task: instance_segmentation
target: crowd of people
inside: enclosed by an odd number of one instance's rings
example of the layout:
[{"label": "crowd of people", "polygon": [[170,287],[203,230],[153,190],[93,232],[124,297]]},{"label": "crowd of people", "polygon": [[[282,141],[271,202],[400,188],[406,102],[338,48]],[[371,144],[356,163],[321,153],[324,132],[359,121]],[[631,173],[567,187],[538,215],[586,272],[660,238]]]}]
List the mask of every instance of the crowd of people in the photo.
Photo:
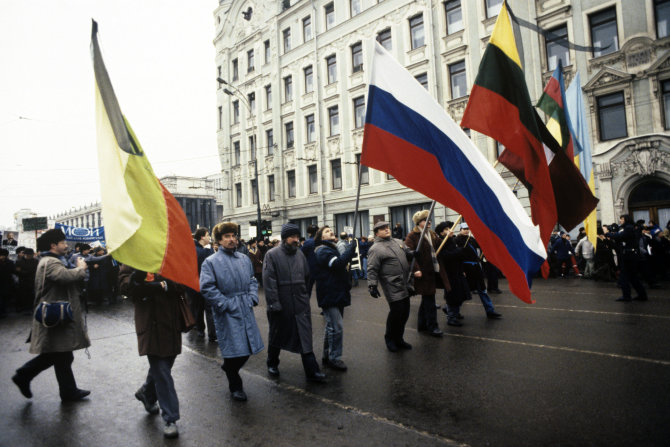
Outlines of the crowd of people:
[{"label": "crowd of people", "polygon": [[[300,354],[307,382],[327,383],[321,366],[341,373],[349,369],[344,360],[344,309],[351,305],[351,290],[360,279],[366,279],[369,296],[379,298],[383,294],[388,304],[384,341],[389,352],[413,349],[403,336],[410,313],[410,296],[420,295],[417,331],[436,338],[443,335],[438,323],[438,308],[445,312],[448,326],[463,326],[462,304],[478,294],[487,319],[501,319],[489,294],[502,293],[498,285],[500,270],[488,261],[466,223],[440,222],[433,232],[427,209],[412,215],[414,227],[405,234],[401,226],[382,221],[374,223],[371,237],[354,238],[346,233],[338,235],[331,227],[310,225],[304,239],[298,226],[289,222],[281,227],[281,239],[241,241],[237,223],[221,222],[211,230],[200,228],[193,235],[200,279],[200,291],[191,290],[157,274],[119,265],[101,249],[81,244],[70,255],[61,230],[48,230],[38,240],[39,262],[32,249],[23,249],[15,265],[0,251],[3,287],[11,281],[16,290],[16,310],[32,310],[41,301],[52,302],[66,298],[72,307],[72,321],[48,328],[33,318],[29,352],[38,355],[17,370],[12,379],[24,396],[31,398],[30,381],[42,371],[54,366],[62,401],[83,400],[91,391],[79,389],[72,373],[73,351],[91,346],[83,314],[87,301],[111,300],[118,293],[133,299],[139,355],[148,357],[149,369],[145,380],[135,395],[149,414],[163,414],[165,437],[178,437],[179,402],[170,371],[181,350],[180,300],[187,300],[196,321],[194,332],[218,344],[232,400],[247,401],[240,371],[251,355],[259,354],[265,347],[253,309],[259,302],[259,288],[263,288],[269,329],[266,364],[269,376],[278,378],[281,350]],[[619,301],[647,300],[644,282],[651,288],[658,287],[658,280],[667,279],[670,254],[670,224],[663,230],[652,223],[633,222],[629,215],[622,215],[619,224],[599,227],[596,248],[581,231],[575,245],[565,232],[556,232],[548,246],[550,274],[566,278],[572,271],[576,277],[618,281],[623,293]],[[313,292],[325,321],[320,366],[313,347],[311,297]],[[442,289],[444,304],[437,304],[438,291]],[[631,287],[638,292],[633,299]]]}]

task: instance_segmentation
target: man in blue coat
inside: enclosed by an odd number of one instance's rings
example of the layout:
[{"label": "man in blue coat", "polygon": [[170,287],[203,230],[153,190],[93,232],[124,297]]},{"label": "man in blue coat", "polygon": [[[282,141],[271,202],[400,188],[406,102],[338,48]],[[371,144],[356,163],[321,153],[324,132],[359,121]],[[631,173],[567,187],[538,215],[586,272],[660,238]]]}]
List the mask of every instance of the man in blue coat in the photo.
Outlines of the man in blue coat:
[{"label": "man in blue coat", "polygon": [[221,222],[214,227],[213,234],[219,245],[219,250],[204,261],[201,269],[200,282],[201,292],[211,306],[219,345],[224,362],[222,367],[228,379],[232,399],[239,401],[247,401],[247,396],[244,391],[239,371],[251,355],[260,352],[264,347],[252,308],[258,304],[258,285],[254,275],[252,264],[247,255],[237,251],[238,241],[238,225],[231,222]]}]

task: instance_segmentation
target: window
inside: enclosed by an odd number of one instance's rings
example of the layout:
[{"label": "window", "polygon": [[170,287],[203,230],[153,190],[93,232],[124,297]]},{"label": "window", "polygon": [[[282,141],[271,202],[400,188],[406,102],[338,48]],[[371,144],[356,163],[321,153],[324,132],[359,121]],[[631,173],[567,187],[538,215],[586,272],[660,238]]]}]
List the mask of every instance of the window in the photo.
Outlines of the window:
[{"label": "window", "polygon": [[367,166],[363,165],[361,165],[361,154],[356,154],[356,163],[360,168],[360,183],[361,185],[365,185],[369,184],[369,170]]},{"label": "window", "polygon": [[242,187],[241,183],[236,183],[235,185],[236,199],[236,207],[241,207],[242,205]]},{"label": "window", "polygon": [[342,177],[341,162],[340,158],[335,160],[331,160],[331,166],[332,188],[334,190],[338,190],[342,189]]},{"label": "window", "polygon": [[239,166],[240,164],[241,155],[240,146],[240,142],[236,140],[233,144],[234,160],[234,166]]},{"label": "window", "polygon": [[664,126],[665,130],[670,129],[670,80],[666,80],[661,83],[662,91],[662,95],[664,118]]},{"label": "window", "polygon": [[618,92],[612,94],[604,95],[597,98],[599,124],[600,128],[600,137],[601,141],[605,141],[628,136],[627,135],[624,96],[622,92]]},{"label": "window", "polygon": [[304,68],[305,89],[305,93],[309,93],[313,91],[313,69],[311,65],[309,66]]},{"label": "window", "polygon": [[327,30],[334,26],[335,20],[334,2],[331,2],[324,7],[325,13],[326,24],[326,28]]},{"label": "window", "polygon": [[247,71],[248,73],[254,71],[255,67],[254,66],[254,50],[252,49],[247,52]]},{"label": "window", "polygon": [[303,37],[305,42],[306,42],[312,39],[312,37],[311,16],[308,16],[302,19],[303,31]]},{"label": "window", "polygon": [[427,73],[423,73],[416,76],[415,77],[416,80],[426,89],[428,89],[428,78]]},{"label": "window", "polygon": [[247,94],[247,99],[249,104],[250,112],[251,116],[255,114],[256,103],[255,105],[255,94],[254,92]]},{"label": "window", "polygon": [[232,80],[235,81],[239,79],[238,63],[238,59],[236,58],[232,60]]},{"label": "window", "polygon": [[424,31],[423,14],[420,14],[409,19],[410,30],[411,38],[411,45],[412,49],[415,49],[424,46]]},{"label": "window", "polygon": [[288,76],[284,78],[284,96],[285,102],[293,101],[292,100],[292,76]]},{"label": "window", "polygon": [[270,110],[272,107],[272,93],[271,84],[269,84],[265,86],[266,106],[266,110]]},{"label": "window", "polygon": [[654,8],[656,23],[656,28],[657,38],[659,39],[667,37],[670,35],[670,0],[654,0]]},{"label": "window", "polygon": [[315,141],[315,121],[314,114],[310,114],[305,117],[306,131],[306,140],[309,144],[310,143]]},{"label": "window", "polygon": [[451,98],[454,99],[462,97],[467,94],[467,84],[465,66],[465,61],[461,61],[456,63],[448,65],[450,79],[451,93]]},{"label": "window", "polygon": [[274,201],[275,195],[275,182],[274,175],[268,175],[268,201]]},{"label": "window", "polygon": [[283,30],[283,43],[284,51],[285,53],[291,50],[291,32],[290,28],[287,28]]},{"label": "window", "polygon": [[444,2],[445,10],[447,31],[447,35],[455,33],[464,29],[461,4],[461,0],[452,0]]},{"label": "window", "polygon": [[353,100],[355,124],[355,128],[362,128],[365,123],[365,101],[363,96],[359,96]]},{"label": "window", "polygon": [[339,117],[338,106],[335,106],[328,108],[329,123],[330,131],[330,136],[339,135]]},{"label": "window", "polygon": [[233,123],[238,125],[240,116],[239,107],[239,101],[235,100],[232,104],[233,108]]},{"label": "window", "polygon": [[218,108],[218,128],[220,131],[223,127],[223,108],[224,107],[220,106]]},{"label": "window", "polygon": [[600,57],[618,51],[618,42],[617,29],[616,12],[614,7],[590,15],[589,18],[592,45],[598,48],[593,51],[593,57]]},{"label": "window", "polygon": [[293,122],[292,122],[285,123],[286,147],[287,148],[292,148],[294,145],[294,143]]},{"label": "window", "polygon": [[502,0],[487,0],[485,1],[486,5],[486,18],[490,18],[494,17],[498,15],[502,5]]},{"label": "window", "polygon": [[266,136],[267,154],[269,155],[273,155],[274,149],[273,129],[269,129],[267,130],[266,131]]},{"label": "window", "polygon": [[558,65],[559,59],[564,67],[570,65],[570,61],[568,47],[568,31],[566,25],[562,25],[549,31],[545,39],[548,70],[553,71]]},{"label": "window", "polygon": [[350,6],[351,16],[353,17],[357,15],[361,12],[361,0],[350,0]]},{"label": "window", "polygon": [[256,156],[256,151],[255,136],[253,135],[248,137],[249,142],[250,154],[250,159],[251,161],[255,161],[257,157]]},{"label": "window", "polygon": [[336,57],[335,55],[331,55],[326,58],[327,68],[328,83],[331,84],[337,81],[337,70]]},{"label": "window", "polygon": [[362,45],[361,41],[351,46],[352,62],[352,72],[354,73],[359,72],[363,70],[363,62]]},{"label": "window", "polygon": [[264,63],[266,64],[270,63],[271,55],[270,44],[270,40],[265,40],[264,43]]},{"label": "window", "polygon": [[258,202],[257,197],[258,191],[257,184],[257,180],[253,178],[250,182],[251,189],[252,203],[253,204],[257,204]]},{"label": "window", "polygon": [[309,165],[308,168],[309,190],[309,194],[314,194],[318,193],[318,185],[317,166],[315,165]]},{"label": "window", "polygon": [[287,176],[287,189],[288,197],[291,198],[296,197],[295,170],[290,170],[286,172]]},{"label": "window", "polygon": [[376,39],[387,51],[391,51],[392,49],[392,42],[391,29],[389,28],[385,30],[384,30],[379,33],[378,34]]}]

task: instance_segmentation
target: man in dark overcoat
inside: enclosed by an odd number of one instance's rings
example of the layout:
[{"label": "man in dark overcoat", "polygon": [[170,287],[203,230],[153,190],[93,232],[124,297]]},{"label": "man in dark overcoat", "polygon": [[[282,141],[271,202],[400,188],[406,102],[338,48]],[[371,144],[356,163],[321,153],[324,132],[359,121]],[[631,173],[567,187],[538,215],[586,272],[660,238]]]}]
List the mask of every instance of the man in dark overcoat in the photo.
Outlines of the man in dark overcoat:
[{"label": "man in dark overcoat", "polygon": [[308,381],[323,382],[326,376],[321,372],[313,352],[311,314],[308,286],[309,280],[309,268],[305,257],[299,247],[300,228],[291,222],[282,226],[281,236],[282,240],[281,244],[267,252],[263,265],[263,279],[269,324],[268,351],[267,365],[269,374],[275,377],[279,376],[279,356],[281,349],[301,354],[303,366]]}]

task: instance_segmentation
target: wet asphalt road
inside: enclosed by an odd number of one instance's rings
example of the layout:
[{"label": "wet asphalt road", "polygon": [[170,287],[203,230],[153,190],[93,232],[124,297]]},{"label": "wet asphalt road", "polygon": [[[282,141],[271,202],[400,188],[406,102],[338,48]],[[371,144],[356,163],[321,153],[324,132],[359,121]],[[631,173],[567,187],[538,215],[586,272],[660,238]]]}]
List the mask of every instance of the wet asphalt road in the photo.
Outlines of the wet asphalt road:
[{"label": "wet asphalt road", "polygon": [[[615,285],[576,279],[537,281],[534,286],[535,305],[527,305],[507,292],[492,297],[503,320],[488,320],[477,299],[463,305],[464,327],[448,327],[440,311],[439,322],[446,335],[437,339],[415,332],[419,297],[414,297],[405,338],[415,349],[394,354],[386,351],[383,340],[387,303],[368,297],[364,281],[353,291],[353,305],[345,310],[344,360],[350,368],[344,373],[327,370],[328,385],[306,383],[298,354],[281,353],[280,380],[270,379],[265,369],[265,351],[251,358],[242,371],[248,403],[231,402],[217,346],[192,334],[184,335],[184,349],[172,369],[181,406],[180,437],[176,440],[163,440],[161,416],[148,416],[133,394],[143,381],[148,363],[138,356],[130,303],[92,308],[88,318],[91,360],[83,351],[76,351],[73,367],[79,387],[92,390],[91,398],[79,403],[61,405],[53,370],[47,370],[32,382],[33,400],[24,399],[10,380],[15,369],[31,357],[24,342],[31,317],[14,315],[0,321],[0,446],[150,446],[157,445],[216,446],[420,446],[468,445],[475,446],[657,446],[670,444],[670,296],[666,288],[650,291],[650,302],[615,303],[619,293]],[[314,348],[320,359],[323,319],[313,305]],[[265,341],[267,337],[267,321],[262,304],[255,313]]]}]

